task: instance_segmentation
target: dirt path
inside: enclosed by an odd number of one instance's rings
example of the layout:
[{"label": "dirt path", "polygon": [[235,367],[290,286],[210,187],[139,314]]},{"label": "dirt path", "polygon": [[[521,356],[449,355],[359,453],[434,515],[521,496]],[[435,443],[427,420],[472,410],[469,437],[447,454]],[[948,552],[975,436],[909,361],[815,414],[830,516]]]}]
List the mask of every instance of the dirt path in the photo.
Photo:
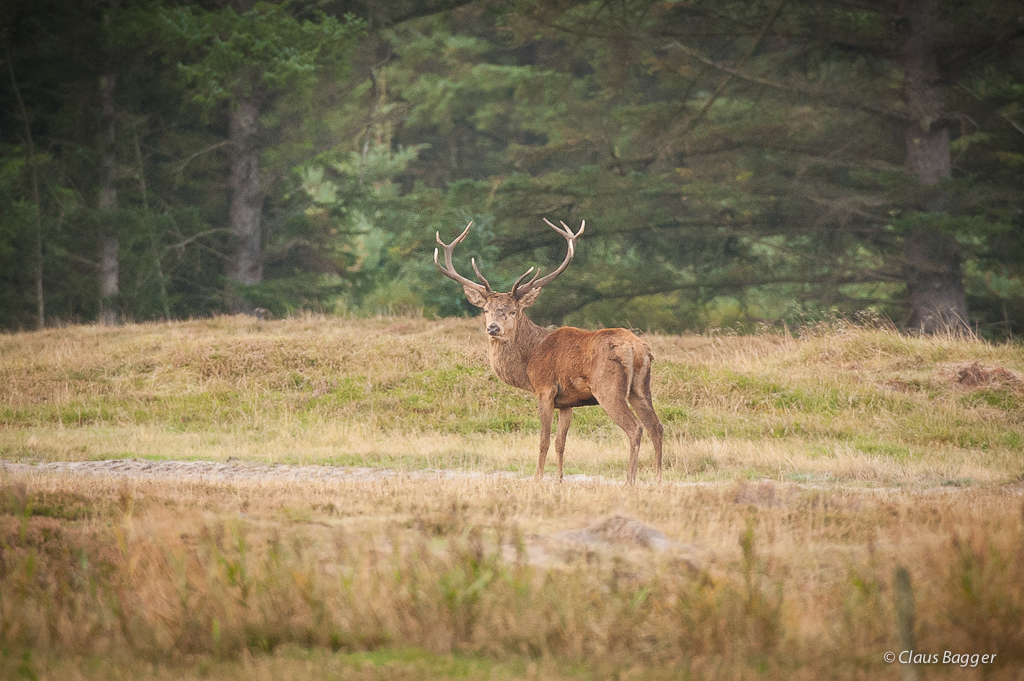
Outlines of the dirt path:
[{"label": "dirt path", "polygon": [[[33,464],[0,461],[0,474],[44,473],[107,476],[132,479],[155,479],[220,483],[260,481],[318,481],[323,482],[376,481],[389,478],[418,479],[514,479],[521,476],[511,472],[481,472],[433,469],[406,471],[382,468],[312,465],[260,464],[229,460],[228,462],[203,461],[152,460],[133,458],[74,462],[64,461]],[[621,481],[579,474],[564,477],[567,482],[602,482],[608,484],[622,484]]]},{"label": "dirt path", "polygon": [[[257,482],[374,482],[388,479],[415,480],[465,480],[526,479],[531,476],[506,471],[488,472],[439,469],[401,470],[382,468],[318,465],[262,464],[230,459],[226,462],[205,460],[189,461],[129,458],[91,461],[66,461],[31,463],[0,461],[0,475],[51,474],[105,476],[124,479],[189,481],[215,484]],[[887,486],[867,487],[855,485],[800,483],[765,480],[740,483],[736,493],[736,502],[775,505],[803,490],[811,489],[848,490],[871,494],[908,493],[928,493],[953,494],[965,492],[971,488],[927,486],[923,487]],[[564,477],[565,483],[625,486],[624,479],[573,473]],[[734,482],[676,481],[663,484],[685,487],[718,487],[738,484]],[[1018,494],[1024,494],[1024,484],[1006,487]],[[554,475],[547,475],[545,481],[554,482]]]}]

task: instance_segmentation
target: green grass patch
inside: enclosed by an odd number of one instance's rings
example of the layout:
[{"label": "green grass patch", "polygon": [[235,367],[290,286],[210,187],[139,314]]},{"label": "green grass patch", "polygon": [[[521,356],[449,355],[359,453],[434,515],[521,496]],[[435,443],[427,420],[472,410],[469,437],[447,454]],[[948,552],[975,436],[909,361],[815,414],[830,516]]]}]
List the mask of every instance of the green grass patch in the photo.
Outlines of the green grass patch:
[{"label": "green grass patch", "polygon": [[5,515],[23,519],[35,517],[69,521],[77,521],[90,518],[107,517],[117,510],[112,502],[96,504],[96,498],[69,491],[55,491],[29,490],[24,484],[4,485],[0,492],[0,517]]},{"label": "green grass patch", "polygon": [[881,441],[868,437],[856,437],[851,443],[856,450],[868,454],[887,457],[899,462],[903,462],[909,460],[911,456],[910,447],[899,442],[889,441]]}]

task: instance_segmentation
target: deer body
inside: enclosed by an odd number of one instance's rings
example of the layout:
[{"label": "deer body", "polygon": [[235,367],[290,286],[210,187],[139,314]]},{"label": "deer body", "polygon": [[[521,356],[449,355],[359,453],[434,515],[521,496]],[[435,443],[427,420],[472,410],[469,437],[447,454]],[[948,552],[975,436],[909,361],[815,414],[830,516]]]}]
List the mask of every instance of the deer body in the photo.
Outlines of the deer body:
[{"label": "deer body", "polygon": [[635,480],[643,428],[648,428],[655,449],[657,479],[661,481],[663,428],[653,408],[651,392],[651,365],[653,356],[646,343],[630,331],[624,329],[584,330],[568,326],[552,330],[537,326],[522,312],[536,300],[543,286],[566,268],[574,253],[574,241],[583,230],[575,234],[564,225],[565,231],[547,223],[569,241],[569,253],[558,270],[538,281],[536,276],[527,284],[519,286],[530,271],[518,279],[510,293],[493,292],[473,261],[481,285],[458,275],[451,262],[452,250],[468,233],[469,227],[450,245],[438,240],[445,250],[445,267],[441,266],[435,249],[435,263],[444,274],[462,284],[468,300],[485,311],[485,329],[489,337],[489,359],[495,374],[506,383],[534,394],[537,399],[541,430],[536,481],[542,477],[549,447],[554,411],[559,411],[555,448],[558,458],[558,479],[562,481],[565,442],[574,407],[600,405],[625,433],[630,445],[630,459],[627,480],[631,485]]}]

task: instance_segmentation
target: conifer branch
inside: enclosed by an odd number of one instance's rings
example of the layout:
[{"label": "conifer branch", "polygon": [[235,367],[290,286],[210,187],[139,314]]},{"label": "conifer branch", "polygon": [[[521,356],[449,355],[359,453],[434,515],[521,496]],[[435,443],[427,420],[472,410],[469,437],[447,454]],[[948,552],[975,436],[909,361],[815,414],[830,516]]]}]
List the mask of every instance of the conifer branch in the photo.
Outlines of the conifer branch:
[{"label": "conifer branch", "polygon": [[840,106],[864,110],[903,123],[909,122],[909,117],[904,113],[890,109],[876,106],[860,100],[855,100],[839,97],[832,93],[807,86],[803,84],[794,84],[784,83],[753,75],[738,68],[718,62],[707,57],[695,50],[677,41],[673,41],[665,45],[666,49],[675,47],[687,55],[711,67],[746,81],[781,91],[812,97],[833,106]]}]

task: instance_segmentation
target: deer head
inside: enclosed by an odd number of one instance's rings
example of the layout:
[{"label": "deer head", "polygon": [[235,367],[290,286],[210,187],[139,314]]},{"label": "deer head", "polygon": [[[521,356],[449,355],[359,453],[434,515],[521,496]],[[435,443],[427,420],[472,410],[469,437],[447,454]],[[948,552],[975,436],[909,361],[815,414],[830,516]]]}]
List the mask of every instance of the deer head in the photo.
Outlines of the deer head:
[{"label": "deer head", "polygon": [[514,341],[518,331],[526,319],[522,312],[536,301],[542,289],[566,269],[574,256],[574,241],[584,232],[585,220],[576,234],[562,221],[560,228],[544,218],[548,225],[566,239],[568,246],[567,253],[561,265],[543,278],[538,279],[538,270],[529,281],[524,281],[534,270],[533,266],[516,280],[510,292],[506,293],[494,291],[472,258],[471,263],[480,283],[472,281],[461,275],[455,270],[452,260],[453,249],[466,237],[473,223],[469,223],[463,233],[450,244],[445,244],[437,233],[436,238],[444,253],[444,266],[439,261],[439,250],[435,248],[434,263],[442,274],[462,285],[468,301],[485,311],[485,329],[490,338],[501,343]]}]

